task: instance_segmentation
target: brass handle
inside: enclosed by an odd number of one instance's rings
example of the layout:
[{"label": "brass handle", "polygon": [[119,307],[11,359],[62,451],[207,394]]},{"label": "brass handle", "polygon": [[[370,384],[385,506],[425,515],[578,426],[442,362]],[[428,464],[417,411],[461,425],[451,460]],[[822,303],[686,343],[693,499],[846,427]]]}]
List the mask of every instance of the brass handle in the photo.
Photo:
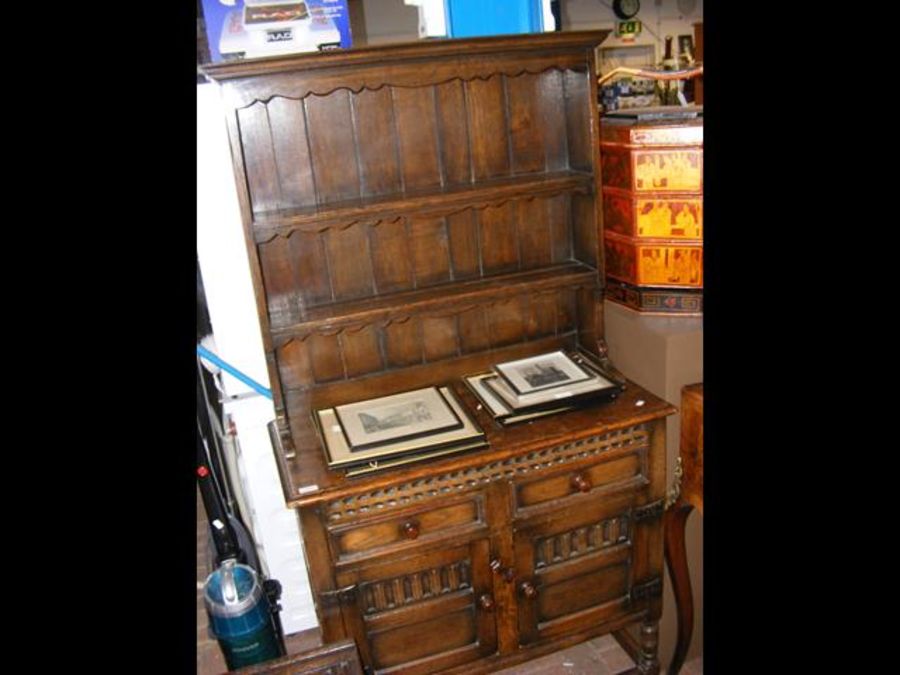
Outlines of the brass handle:
[{"label": "brass handle", "polygon": [[504,567],[499,559],[492,559],[489,564],[494,573],[503,578],[507,583],[511,583],[515,578],[515,573],[513,569],[509,567]]},{"label": "brass handle", "polygon": [[583,475],[579,473],[573,476],[571,480],[571,485],[576,489],[582,492],[589,492],[592,486],[589,480]]},{"label": "brass handle", "polygon": [[418,522],[411,520],[403,523],[400,528],[402,535],[411,540],[416,539],[420,533],[420,528]]},{"label": "brass handle", "polygon": [[526,598],[531,599],[535,597],[538,592],[536,588],[529,582],[525,581],[520,585],[520,589],[522,593]]},{"label": "brass handle", "polygon": [[487,594],[484,594],[479,597],[478,602],[481,609],[488,612],[493,611],[495,604],[493,599],[491,595]]}]

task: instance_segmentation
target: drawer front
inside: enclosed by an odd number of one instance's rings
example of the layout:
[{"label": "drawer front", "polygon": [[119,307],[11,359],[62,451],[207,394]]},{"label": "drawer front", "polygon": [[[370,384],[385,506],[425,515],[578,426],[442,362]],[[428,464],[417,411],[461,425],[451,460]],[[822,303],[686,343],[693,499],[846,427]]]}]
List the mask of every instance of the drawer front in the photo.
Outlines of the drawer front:
[{"label": "drawer front", "polygon": [[497,647],[496,617],[489,564],[489,542],[485,537],[468,543],[413,557],[355,566],[339,573],[337,579],[339,585],[351,590],[342,604],[345,625],[349,627],[366,664],[376,672],[391,672],[400,668],[405,675],[428,674],[494,654]]},{"label": "drawer front", "polygon": [[[519,640],[521,645],[556,637],[618,619],[640,610],[647,595],[662,588],[655,580],[661,577],[661,556],[648,556],[647,530],[658,526],[659,518],[650,523],[641,515],[634,495],[625,495],[614,499],[586,501],[584,508],[562,510],[554,518],[542,518],[539,524],[518,528],[514,537]],[[649,585],[645,583],[648,576],[654,581]],[[647,565],[651,560],[659,569]]]},{"label": "drawer front", "polygon": [[444,537],[458,537],[466,531],[482,526],[484,522],[483,499],[478,495],[427,510],[414,511],[392,517],[368,521],[364,524],[329,528],[334,554],[339,561],[382,552],[404,546],[410,546]]},{"label": "drawer front", "polygon": [[517,511],[529,513],[542,505],[556,507],[573,502],[583,501],[597,494],[621,488],[624,489],[646,485],[646,446],[639,446],[627,452],[619,452],[594,463],[572,467],[567,470],[533,480],[518,481],[515,486],[515,506]]}]

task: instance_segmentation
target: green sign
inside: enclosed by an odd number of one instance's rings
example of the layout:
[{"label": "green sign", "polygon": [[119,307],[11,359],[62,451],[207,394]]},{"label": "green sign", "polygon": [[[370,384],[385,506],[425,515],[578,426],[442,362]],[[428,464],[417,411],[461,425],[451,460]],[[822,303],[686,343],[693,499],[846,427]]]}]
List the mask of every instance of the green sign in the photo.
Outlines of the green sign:
[{"label": "green sign", "polygon": [[640,33],[642,28],[641,20],[631,20],[629,21],[617,22],[616,27],[616,35],[620,37],[629,36],[634,36]]}]

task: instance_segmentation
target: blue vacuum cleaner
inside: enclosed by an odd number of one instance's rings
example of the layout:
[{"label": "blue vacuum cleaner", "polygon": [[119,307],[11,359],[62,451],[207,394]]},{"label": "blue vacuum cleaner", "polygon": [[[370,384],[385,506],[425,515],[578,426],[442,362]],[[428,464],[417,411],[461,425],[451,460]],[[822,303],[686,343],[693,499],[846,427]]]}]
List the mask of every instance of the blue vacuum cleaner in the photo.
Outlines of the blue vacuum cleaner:
[{"label": "blue vacuum cleaner", "polygon": [[200,414],[207,406],[200,406],[202,381],[198,379],[197,459],[198,484],[210,525],[210,531],[216,554],[215,569],[207,578],[204,585],[204,599],[211,631],[219,643],[229,669],[233,670],[277,658],[285,655],[284,638],[279,615],[281,586],[277,580],[264,578],[250,535],[241,522],[227,511],[211,463]]}]

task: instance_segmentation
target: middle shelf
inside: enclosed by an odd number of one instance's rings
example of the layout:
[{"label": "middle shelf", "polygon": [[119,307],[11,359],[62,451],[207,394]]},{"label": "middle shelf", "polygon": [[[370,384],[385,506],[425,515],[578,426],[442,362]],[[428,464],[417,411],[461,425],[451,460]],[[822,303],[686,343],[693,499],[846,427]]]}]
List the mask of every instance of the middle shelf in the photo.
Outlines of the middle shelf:
[{"label": "middle shelf", "polygon": [[590,193],[593,189],[593,174],[581,171],[567,170],[543,173],[534,173],[483,180],[473,184],[452,185],[424,190],[408,190],[402,193],[351,199],[307,207],[283,209],[257,214],[253,220],[253,237],[258,244],[267,242],[277,236],[287,237],[297,230],[317,232],[330,227],[344,227],[360,221],[371,222],[413,214],[422,215],[443,214],[461,208],[482,207],[505,200],[527,197],[546,196],[565,191],[579,191]]},{"label": "middle shelf", "polygon": [[595,285],[598,281],[598,269],[580,262],[572,261],[547,267],[498,275],[485,278],[459,282],[451,287],[437,286],[307,309],[305,320],[279,323],[276,316],[271,325],[271,333],[276,346],[295,338],[302,338],[316,332],[326,332],[383,321],[401,319],[415,314],[420,316],[449,310],[462,311],[466,306],[504,300],[526,292],[534,294],[560,289]]}]

